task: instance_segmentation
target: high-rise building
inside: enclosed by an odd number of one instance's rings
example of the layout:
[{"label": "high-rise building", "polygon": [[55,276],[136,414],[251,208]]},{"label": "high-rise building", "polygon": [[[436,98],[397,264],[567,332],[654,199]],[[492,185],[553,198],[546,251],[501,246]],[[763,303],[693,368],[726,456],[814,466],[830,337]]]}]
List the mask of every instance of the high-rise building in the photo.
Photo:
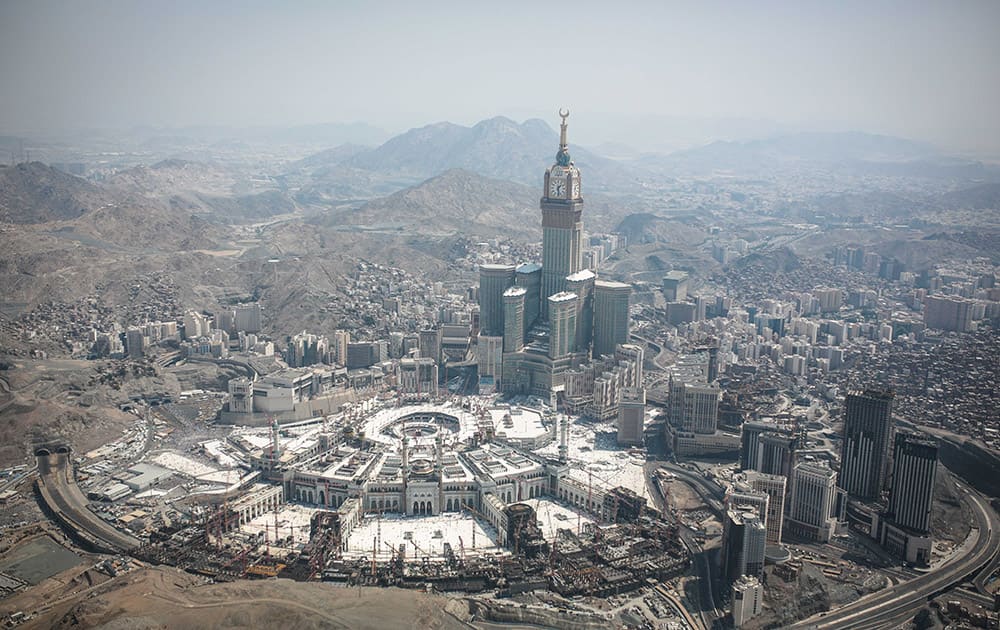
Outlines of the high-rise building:
[{"label": "high-rise building", "polygon": [[629,342],[629,302],[631,287],[625,283],[597,280],[594,284],[594,301],[593,324],[594,333],[593,354],[594,358],[613,353],[617,344],[624,344]]},{"label": "high-rise building", "polygon": [[504,349],[503,345],[506,337],[501,336],[491,336],[480,334],[477,339],[477,351],[476,349],[479,376],[483,376],[494,377],[493,383],[502,375],[502,357]]},{"label": "high-rise building", "polygon": [[245,377],[232,378],[228,382],[229,404],[229,411],[235,413],[241,413],[248,414],[253,412],[253,381]]},{"label": "high-rise building", "polygon": [[549,347],[549,358],[554,359],[559,359],[576,351],[577,327],[577,313],[578,295],[568,292],[559,292],[547,298],[550,324]]},{"label": "high-rise building", "polygon": [[129,357],[135,359],[142,358],[146,344],[147,338],[143,333],[141,328],[133,326],[128,328],[126,334],[126,348]]},{"label": "high-rise building", "polygon": [[186,340],[195,340],[203,336],[207,336],[211,331],[211,324],[209,319],[200,313],[192,310],[187,312],[184,316],[183,320],[184,326],[184,336]]},{"label": "high-rise building", "polygon": [[790,433],[769,431],[761,434],[758,465],[754,469],[764,473],[791,477],[794,466],[797,462],[796,455],[799,439]]},{"label": "high-rise building", "polygon": [[761,515],[753,507],[744,507],[727,510],[724,516],[723,539],[722,543],[723,575],[728,583],[734,582],[741,576],[747,575],[760,579],[763,575],[766,541],[766,530]]},{"label": "high-rise building", "polygon": [[839,485],[851,496],[866,500],[878,499],[885,484],[889,457],[890,439],[893,430],[892,405],[894,395],[892,391],[866,390],[862,392],[847,393],[845,404],[843,436]]},{"label": "high-rise building", "polygon": [[754,491],[766,494],[768,498],[765,519],[765,525],[767,529],[767,545],[779,545],[782,536],[787,482],[786,477],[782,475],[768,474],[752,470],[744,472],[742,476],[744,482]]},{"label": "high-rise building", "polygon": [[421,357],[428,357],[432,359],[436,362],[440,361],[441,349],[441,331],[438,327],[434,329],[427,329],[419,331],[419,348]]},{"label": "high-rise building", "polygon": [[236,332],[235,323],[235,311],[232,309],[221,309],[216,316],[216,325],[218,329],[223,330],[229,333]]},{"label": "high-rise building", "polygon": [[594,337],[593,321],[594,317],[594,291],[596,276],[592,270],[585,269],[567,276],[566,290],[578,295],[577,334],[576,346],[578,351],[589,353]]},{"label": "high-rise building", "polygon": [[841,308],[843,301],[843,290],[832,288],[818,288],[813,291],[813,296],[818,300],[820,311],[824,313],[835,312]]},{"label": "high-rise building", "polygon": [[837,473],[824,464],[805,462],[795,466],[793,473],[792,494],[789,517],[786,521],[786,529],[798,536],[822,542],[828,542],[836,529],[837,481]]},{"label": "high-rise building", "polygon": [[739,462],[740,471],[751,470],[757,470],[759,466],[760,440],[760,435],[769,430],[772,425],[768,423],[748,421],[742,424],[741,429],[741,444]]},{"label": "high-rise building", "polygon": [[502,298],[503,316],[503,331],[503,352],[516,352],[521,350],[524,345],[525,323],[525,306],[527,291],[523,287],[513,286],[504,291]]},{"label": "high-rise building", "polygon": [[618,445],[635,445],[642,444],[644,435],[644,423],[646,404],[646,397],[644,388],[627,387],[622,389],[622,393],[619,405],[616,436]]},{"label": "high-rise building", "polygon": [[769,502],[769,496],[765,493],[756,491],[747,484],[741,480],[737,480],[727,491],[725,498],[725,506],[726,510],[736,510],[749,507],[754,509],[766,528]]},{"label": "high-rise building", "polygon": [[972,330],[972,311],[975,303],[971,300],[955,296],[929,296],[924,299],[924,322],[927,327],[949,331],[966,332]]},{"label": "high-rise building", "polygon": [[524,315],[525,333],[539,318],[541,311],[540,303],[541,287],[541,266],[536,263],[525,263],[517,266],[515,273],[515,285],[526,290]]},{"label": "high-rise building", "polygon": [[[308,333],[304,331],[291,337],[286,350],[286,361],[290,367],[304,367],[328,360],[328,342],[327,337]],[[366,367],[377,361],[376,359],[364,365],[359,365],[356,367]],[[371,345],[369,344],[357,344],[361,345]]]},{"label": "high-rise building", "polygon": [[743,575],[732,584],[732,610],[733,624],[735,628],[741,628],[746,622],[761,613],[763,598],[763,586],[758,578]]},{"label": "high-rise building", "polygon": [[548,315],[548,298],[565,290],[566,277],[582,269],[582,208],[581,183],[580,172],[571,160],[568,149],[566,120],[569,111],[561,112],[560,144],[556,157],[556,163],[546,170],[544,180],[544,195],[541,201],[543,236],[543,249],[541,305],[543,317]]},{"label": "high-rise building", "polygon": [[501,335],[504,331],[504,307],[503,296],[506,290],[514,284],[515,276],[515,266],[500,264],[484,264],[479,267],[480,282],[479,291],[480,321],[480,331],[488,335]]},{"label": "high-rise building", "polygon": [[715,433],[718,422],[718,406],[722,395],[721,390],[716,384],[696,383],[683,383],[679,390],[671,388],[671,396],[676,390],[683,397],[682,410],[680,425],[683,430],[705,435]]},{"label": "high-rise building", "polygon": [[234,310],[234,318],[233,325],[236,331],[241,331],[253,333],[258,332],[262,330],[262,311],[259,302],[253,302],[248,304],[241,304],[236,306]]},{"label": "high-rise building", "polygon": [[330,350],[333,355],[333,359],[336,364],[345,365],[347,360],[347,347],[350,342],[350,331],[338,330],[334,330]]},{"label": "high-rise building", "polygon": [[397,370],[398,388],[400,393],[409,399],[420,399],[432,397],[437,392],[438,376],[438,366],[431,358],[423,357],[421,358],[404,358],[399,361]]},{"label": "high-rise building", "polygon": [[895,436],[893,459],[893,470],[887,517],[897,525],[926,535],[930,530],[930,519],[937,464],[938,447],[934,441],[909,434],[900,433]]},{"label": "high-rise building", "polygon": [[663,287],[663,294],[666,302],[685,302],[687,297],[688,275],[686,272],[674,270],[669,272],[664,276],[662,281]]}]

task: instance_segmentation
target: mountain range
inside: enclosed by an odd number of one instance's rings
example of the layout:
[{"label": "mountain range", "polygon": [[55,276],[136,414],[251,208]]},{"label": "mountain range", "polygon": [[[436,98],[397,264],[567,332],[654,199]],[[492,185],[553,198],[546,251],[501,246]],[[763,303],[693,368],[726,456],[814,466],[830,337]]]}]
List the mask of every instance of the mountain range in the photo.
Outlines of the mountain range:
[{"label": "mountain range", "polygon": [[8,166],[0,166],[0,220],[13,223],[26,224],[76,219],[91,210],[112,202],[115,196],[102,188],[81,178],[64,173],[39,162],[31,162]]},{"label": "mountain range", "polygon": [[991,179],[1000,181],[1000,167],[966,159],[947,156],[931,145],[892,136],[854,132],[800,132],[746,141],[717,141],[704,146],[663,155],[646,155],[637,160],[647,169],[660,176],[701,175],[722,171],[749,176],[766,174],[771,175],[804,170],[841,172],[845,174],[958,180]]},{"label": "mountain range", "polygon": [[[540,187],[544,168],[554,162],[560,136],[545,122],[534,118],[520,124],[503,116],[482,121],[470,127],[444,122],[410,130],[392,138],[376,148],[364,149],[354,146],[338,147],[309,157],[291,165],[288,174],[300,176],[307,172],[313,179],[313,185],[358,174],[377,173],[382,178],[413,184],[452,169],[461,169],[495,179],[503,179]],[[620,190],[631,184],[629,171],[616,162],[574,145],[570,136],[570,152],[574,161],[584,173],[586,188],[590,191]]]},{"label": "mountain range", "polygon": [[[479,237],[504,236],[527,240],[539,240],[541,235],[539,200],[541,190],[514,182],[486,177],[464,169],[453,169],[385,197],[372,200],[356,208],[337,208],[323,212],[311,220],[314,224],[343,229],[357,229],[404,230],[410,233],[433,234],[463,234]],[[586,226],[590,231],[610,230],[626,212],[622,205],[598,194],[585,197]]]}]

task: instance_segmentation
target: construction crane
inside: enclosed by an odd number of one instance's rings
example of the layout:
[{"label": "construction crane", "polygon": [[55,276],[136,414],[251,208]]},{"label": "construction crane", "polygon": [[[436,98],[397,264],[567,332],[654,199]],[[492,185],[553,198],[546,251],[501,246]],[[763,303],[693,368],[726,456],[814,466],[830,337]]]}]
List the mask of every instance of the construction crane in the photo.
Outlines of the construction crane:
[{"label": "construction crane", "polygon": [[411,538],[410,543],[414,546],[415,550],[421,553],[424,557],[428,557],[431,555],[423,549]]},{"label": "construction crane", "polygon": [[[477,516],[487,522],[490,522],[488,518],[469,504],[463,503],[461,506],[462,509],[467,511],[474,516]],[[476,534],[475,519],[473,523],[472,534],[472,549],[476,549]]]}]

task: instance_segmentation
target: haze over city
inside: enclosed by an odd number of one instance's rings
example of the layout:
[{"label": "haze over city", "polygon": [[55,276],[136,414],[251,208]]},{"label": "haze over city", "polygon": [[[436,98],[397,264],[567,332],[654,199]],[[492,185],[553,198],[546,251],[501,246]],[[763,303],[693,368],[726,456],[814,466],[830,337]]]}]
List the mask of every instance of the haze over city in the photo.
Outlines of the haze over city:
[{"label": "haze over city", "polygon": [[994,62],[1000,55],[1000,4],[988,1],[945,2],[580,2],[571,4],[430,2],[324,3],[220,2],[216,3],[44,2],[6,3],[0,8],[0,129],[7,132],[149,125],[158,127],[291,125],[363,121],[393,133],[443,120],[466,124],[496,115],[521,119],[550,115],[555,108],[571,102],[579,123],[578,136],[583,144],[624,143],[641,150],[666,150],[794,130],[852,130],[897,135],[934,144],[952,152],[1000,156],[1000,77]]}]

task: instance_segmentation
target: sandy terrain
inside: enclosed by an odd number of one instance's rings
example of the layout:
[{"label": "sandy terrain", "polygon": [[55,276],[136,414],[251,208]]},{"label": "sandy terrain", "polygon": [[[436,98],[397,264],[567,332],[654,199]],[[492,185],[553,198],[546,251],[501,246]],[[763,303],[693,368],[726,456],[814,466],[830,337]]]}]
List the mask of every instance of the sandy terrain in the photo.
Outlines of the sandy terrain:
[{"label": "sandy terrain", "polygon": [[247,581],[225,584],[205,584],[203,579],[171,568],[138,569],[84,594],[82,598],[56,606],[51,611],[35,617],[22,628],[184,628],[242,628],[247,627],[376,629],[410,627],[435,628],[463,628],[463,624],[443,610],[448,598],[400,589],[365,588],[340,588],[324,583],[302,583],[285,580]]}]

